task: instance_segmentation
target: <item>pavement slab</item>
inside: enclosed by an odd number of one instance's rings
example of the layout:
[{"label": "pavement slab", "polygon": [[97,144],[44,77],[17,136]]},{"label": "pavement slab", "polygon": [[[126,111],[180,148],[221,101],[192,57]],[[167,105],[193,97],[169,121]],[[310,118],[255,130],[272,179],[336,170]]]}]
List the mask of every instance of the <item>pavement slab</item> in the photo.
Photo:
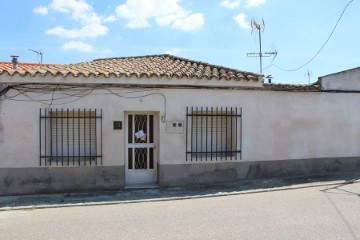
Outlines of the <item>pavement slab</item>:
[{"label": "pavement slab", "polygon": [[348,184],[354,182],[360,182],[360,173],[349,173],[339,175],[293,178],[280,178],[249,180],[244,180],[235,182],[212,185],[186,187],[166,188],[140,189],[127,189],[120,191],[90,192],[77,192],[67,193],[45,194],[22,195],[12,196],[0,196],[0,211],[51,208],[78,206],[109,205],[152,201],[165,201],[185,199],[211,197],[217,197],[231,195],[246,194],[302,188],[331,185]]}]

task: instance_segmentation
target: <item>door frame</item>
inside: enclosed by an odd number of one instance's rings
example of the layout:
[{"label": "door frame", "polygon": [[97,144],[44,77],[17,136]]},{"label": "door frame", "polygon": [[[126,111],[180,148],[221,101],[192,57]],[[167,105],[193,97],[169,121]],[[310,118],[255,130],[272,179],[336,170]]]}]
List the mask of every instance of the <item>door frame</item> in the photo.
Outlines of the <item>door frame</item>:
[{"label": "door frame", "polygon": [[[155,111],[125,111],[124,114],[125,118],[124,125],[125,129],[124,140],[125,155],[124,153],[125,160],[124,165],[124,180],[125,186],[136,185],[157,184],[158,180],[158,174],[159,152],[159,123],[160,125],[159,116],[159,112]],[[128,169],[129,160],[128,159],[128,150],[131,145],[136,145],[133,143],[128,143],[129,125],[129,121],[128,119],[129,115],[153,115],[153,139],[154,139],[153,143],[146,143],[141,145],[146,146],[150,149],[149,145],[153,145],[153,169],[148,169],[144,170],[140,169],[137,170],[133,169],[132,170]],[[150,177],[151,176],[147,176],[149,179],[148,181],[141,181],[141,174],[149,174],[152,176],[150,181]],[[139,176],[139,181],[135,180],[137,173]]]}]

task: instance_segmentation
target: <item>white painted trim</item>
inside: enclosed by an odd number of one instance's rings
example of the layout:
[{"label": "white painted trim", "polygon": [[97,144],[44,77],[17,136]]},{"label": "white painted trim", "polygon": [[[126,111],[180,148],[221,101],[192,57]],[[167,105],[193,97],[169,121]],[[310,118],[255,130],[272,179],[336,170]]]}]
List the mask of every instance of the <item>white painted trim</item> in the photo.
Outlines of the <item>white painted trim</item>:
[{"label": "white painted trim", "polygon": [[70,76],[32,76],[34,77],[29,76],[23,77],[17,74],[13,76],[11,76],[4,74],[0,74],[0,83],[16,84],[25,83],[57,84],[113,84],[129,86],[177,86],[191,86],[198,87],[196,86],[209,87],[255,87],[263,88],[263,77],[259,76],[257,80],[243,80],[239,81],[222,79],[220,80],[216,78],[206,79],[199,79],[195,77],[191,78],[180,78],[174,77],[170,78],[162,77],[161,78],[153,77],[149,78],[145,77],[140,78],[136,77],[108,77],[101,76],[97,77],[91,76],[87,77],[81,76],[76,77]]},{"label": "white painted trim", "polygon": [[[149,111],[126,111],[124,115],[125,117],[124,122],[125,132],[124,136],[125,150],[125,160],[124,167],[125,185],[140,184],[156,184],[158,180],[157,168],[158,164],[158,151],[159,135],[158,137],[159,120],[158,113]],[[128,115],[137,115],[147,115],[147,128],[149,131],[149,116],[152,115],[153,117],[153,135],[154,133],[153,139],[154,139],[153,143],[135,144],[128,144]],[[136,148],[143,147],[148,149],[153,148],[153,169],[148,169],[144,170],[140,169],[136,170],[135,169],[129,170],[128,167],[128,148],[132,148],[132,149]],[[149,167],[149,153],[147,156],[147,163]],[[149,139],[150,137],[148,134],[147,138]]]}]

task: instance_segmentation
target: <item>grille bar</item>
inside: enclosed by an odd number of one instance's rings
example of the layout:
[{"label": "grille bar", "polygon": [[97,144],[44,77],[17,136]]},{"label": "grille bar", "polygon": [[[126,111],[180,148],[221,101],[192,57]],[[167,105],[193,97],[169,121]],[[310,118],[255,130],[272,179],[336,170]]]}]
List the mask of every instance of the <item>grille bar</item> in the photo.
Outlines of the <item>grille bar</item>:
[{"label": "grille bar", "polygon": [[54,164],[57,166],[94,165],[102,164],[102,110],[82,109],[84,110],[76,109],[40,109],[39,122],[40,126],[39,135],[40,166],[50,166]]},{"label": "grille bar", "polygon": [[186,107],[186,160],[205,161],[235,160],[242,159],[241,153],[242,131],[242,109],[237,107]]}]

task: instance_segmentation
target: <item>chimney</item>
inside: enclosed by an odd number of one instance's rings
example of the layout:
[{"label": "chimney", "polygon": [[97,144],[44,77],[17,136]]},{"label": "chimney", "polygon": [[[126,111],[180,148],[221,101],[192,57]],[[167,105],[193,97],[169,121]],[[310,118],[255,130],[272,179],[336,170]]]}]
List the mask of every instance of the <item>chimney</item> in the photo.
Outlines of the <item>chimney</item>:
[{"label": "chimney", "polygon": [[266,76],[267,80],[268,78],[268,83],[271,84],[272,82],[272,80],[273,76],[271,75]]},{"label": "chimney", "polygon": [[18,65],[18,59],[17,59],[19,56],[12,55],[11,58],[12,56],[12,61],[11,61],[13,64],[13,69],[17,69]]}]

